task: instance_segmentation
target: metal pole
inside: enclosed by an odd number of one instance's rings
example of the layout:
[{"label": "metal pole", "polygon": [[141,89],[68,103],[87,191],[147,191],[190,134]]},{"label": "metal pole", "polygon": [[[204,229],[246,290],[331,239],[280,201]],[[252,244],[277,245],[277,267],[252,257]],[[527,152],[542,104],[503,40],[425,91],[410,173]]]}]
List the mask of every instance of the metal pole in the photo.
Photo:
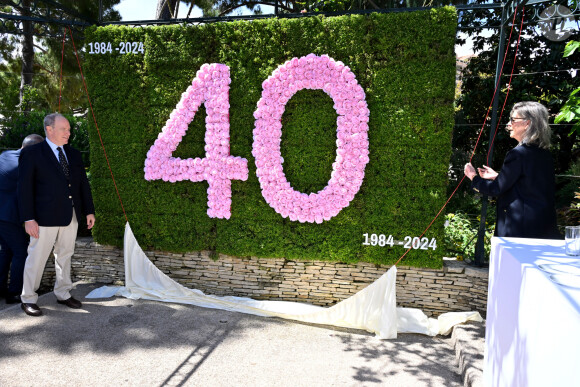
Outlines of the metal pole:
[{"label": "metal pole", "polygon": [[[499,85],[501,68],[505,51],[505,27],[507,16],[507,10],[505,5],[502,10],[502,15],[498,49],[498,53],[496,67],[496,71],[494,87],[496,87],[492,108],[491,125],[488,155],[488,163],[491,164],[493,153],[493,143],[494,133],[497,123],[497,114],[499,102],[499,95],[501,88]],[[485,195],[482,196],[482,204],[480,222],[477,241],[475,249],[475,258],[474,262],[476,266],[484,266],[484,260],[485,250],[484,246],[485,238],[485,230],[488,202],[488,197]]]},{"label": "metal pole", "polygon": [[276,0],[275,3],[275,15],[278,15],[278,0]]},{"label": "metal pole", "polygon": [[102,15],[103,9],[102,4],[102,0],[99,0],[99,10],[98,23],[101,24],[102,20]]}]

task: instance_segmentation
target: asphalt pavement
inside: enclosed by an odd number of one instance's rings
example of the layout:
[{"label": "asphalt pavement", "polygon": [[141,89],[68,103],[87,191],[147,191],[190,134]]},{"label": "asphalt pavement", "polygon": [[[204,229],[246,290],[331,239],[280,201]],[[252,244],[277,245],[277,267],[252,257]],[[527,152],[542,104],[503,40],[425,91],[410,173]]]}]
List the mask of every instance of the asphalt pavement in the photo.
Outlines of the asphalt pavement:
[{"label": "asphalt pavement", "polygon": [[[57,303],[53,293],[41,295],[38,304],[45,314],[40,317],[30,317],[21,310],[20,305],[7,305],[0,299],[0,387],[31,386],[293,386],[463,386],[466,372],[472,376],[465,380],[466,385],[475,385],[480,361],[480,347],[475,346],[471,357],[463,355],[465,334],[448,337],[432,337],[415,334],[399,334],[396,340],[380,340],[365,331],[321,326],[186,305],[114,297],[107,299],[84,299],[86,295],[99,284],[78,283],[71,293],[84,304],[82,309],[74,310]],[[481,326],[464,326],[467,332],[476,332],[466,340],[482,343]],[[464,363],[476,358],[476,366]]]}]

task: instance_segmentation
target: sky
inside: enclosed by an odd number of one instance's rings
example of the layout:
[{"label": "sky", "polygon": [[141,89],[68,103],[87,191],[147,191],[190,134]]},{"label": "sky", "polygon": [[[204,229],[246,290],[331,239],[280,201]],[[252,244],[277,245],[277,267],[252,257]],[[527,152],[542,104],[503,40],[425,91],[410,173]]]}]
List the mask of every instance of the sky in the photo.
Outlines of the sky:
[{"label": "sky", "polygon": [[[151,20],[155,19],[155,15],[158,0],[122,0],[120,4],[114,7],[120,12],[123,21],[146,20]],[[189,9],[189,6],[182,2],[181,1],[178,13],[178,18],[185,18]],[[193,18],[202,16],[201,9],[195,6],[192,11],[190,17]],[[273,13],[268,6],[262,6],[262,11],[265,13]],[[249,13],[246,9],[242,14]]]},{"label": "sky", "polygon": [[[155,15],[158,0],[122,0],[119,5],[114,7],[121,15],[123,21],[144,20],[151,20],[155,19]],[[181,2],[179,9],[178,18],[185,18],[190,7]],[[198,7],[194,7],[190,16],[191,17],[201,17],[201,11]]]}]

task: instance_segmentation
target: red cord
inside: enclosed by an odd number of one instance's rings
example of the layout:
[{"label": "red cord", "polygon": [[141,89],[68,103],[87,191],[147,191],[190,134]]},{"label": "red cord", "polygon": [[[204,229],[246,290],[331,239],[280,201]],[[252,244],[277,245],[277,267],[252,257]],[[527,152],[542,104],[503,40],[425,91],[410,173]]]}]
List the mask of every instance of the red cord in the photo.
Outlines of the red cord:
[{"label": "red cord", "polygon": [[[114,176],[98,126],[90,98],[82,69],[70,27],[68,27],[71,39],[85,90],[95,125],[99,138],[107,163],[116,191],[124,215],[127,222],[128,220],[123,204]],[[496,97],[508,51],[506,50],[498,78],[490,105],[487,110],[485,118],[469,161],[473,158],[485,126],[485,124],[491,108]],[[522,12],[521,25],[515,52],[514,59],[506,96],[498,122],[496,126],[494,136],[492,140],[492,145],[496,136],[509,94],[511,84],[522,30],[524,15]],[[434,218],[419,237],[420,239],[426,233],[443,211],[457,191],[465,179],[464,175],[450,196]],[[61,73],[60,78],[62,91],[62,68],[64,57],[64,43],[66,35],[66,30],[63,36],[63,47],[61,61]],[[518,10],[516,6],[512,23],[512,28],[508,40],[508,47],[511,42],[511,38],[515,22],[515,18]],[[393,266],[397,266],[400,261],[408,254],[412,247],[410,247],[398,260]],[[62,93],[59,94],[59,112],[60,110],[60,102]],[[489,152],[486,159],[489,164]]]},{"label": "red cord", "polygon": [[[470,164],[473,158],[479,142],[485,126],[486,122],[492,107],[494,101],[497,95],[500,82],[508,52],[506,49],[504,56],[497,81],[494,91],[492,99],[489,106],[485,117],[477,140],[470,158],[469,160]],[[509,47],[511,43],[511,38],[513,30],[515,23],[515,18],[517,14],[517,6],[514,11],[512,22],[512,27],[510,31],[510,34],[508,38],[508,42],[507,47]],[[523,18],[523,12],[522,14],[522,20]]]},{"label": "red cord", "polygon": [[[461,180],[453,192],[439,211],[435,217],[419,237],[419,239],[423,237],[423,236],[429,229],[442,212],[456,192],[464,180],[466,176],[464,174]],[[406,251],[393,266],[397,266],[397,265],[409,252],[412,248],[413,247],[409,247]]]},{"label": "red cord", "polygon": [[82,70],[82,68],[76,48],[72,32],[68,26],[69,31],[75,54],[81,75],[86,94],[88,99],[90,108],[99,137],[100,141],[107,163],[110,172],[116,191],[116,192],[126,220],[128,222],[127,214],[126,214],[120,194],[116,183],[112,169],[109,162],[105,147],[103,143],[100,131],[98,127],[88,90]]},{"label": "red cord", "polygon": [[[505,98],[500,115],[497,121],[496,126],[492,140],[488,150],[486,161],[486,165],[489,166],[489,162],[490,152],[493,146],[496,135],[501,122],[505,108],[511,89],[511,85],[515,67],[517,57],[518,56],[514,56],[514,59],[511,71],[506,94]],[[521,24],[515,51],[517,55],[518,50],[522,31],[523,27],[523,13],[522,15]],[[522,9],[525,10],[525,7]]]},{"label": "red cord", "polygon": [[[485,126],[485,122],[489,114],[491,108],[496,97],[501,77],[507,56],[508,50],[506,50],[494,92],[490,105],[488,108],[486,116],[479,135],[469,161],[470,163],[474,155]],[[435,217],[419,237],[420,239],[426,233],[443,211],[457,191],[465,179],[465,174],[462,178],[452,193]],[[515,22],[515,17],[517,13],[517,6],[514,12],[514,17],[512,21],[512,28],[509,35],[507,48],[509,47]],[[508,91],[502,109],[502,115],[504,110],[509,92],[513,75],[513,66],[508,86]],[[408,254],[412,247],[409,247],[401,257],[396,262],[393,266],[397,266],[402,259]],[[514,66],[516,61],[518,48],[521,35],[521,28],[520,26],[520,34],[514,56]],[[523,26],[524,13],[522,12],[521,26]],[[501,119],[501,114],[496,127],[496,133]]]}]

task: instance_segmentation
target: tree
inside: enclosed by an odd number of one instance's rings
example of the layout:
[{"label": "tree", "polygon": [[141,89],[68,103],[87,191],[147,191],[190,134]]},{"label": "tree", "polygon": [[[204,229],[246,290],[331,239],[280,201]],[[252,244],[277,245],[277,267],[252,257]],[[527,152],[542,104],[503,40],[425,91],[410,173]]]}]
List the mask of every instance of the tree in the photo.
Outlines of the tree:
[{"label": "tree", "polygon": [[[23,32],[21,43],[22,49],[22,59],[21,82],[19,95],[20,109],[21,111],[26,112],[30,110],[30,104],[26,102],[24,97],[26,89],[32,86],[33,63],[34,55],[33,39],[32,22],[28,20],[22,20]],[[30,0],[22,0],[22,7],[20,10],[21,16],[30,16]]]},{"label": "tree", "polygon": [[[39,110],[57,111],[59,105],[60,71],[62,48],[62,39],[43,36],[38,36],[40,32],[46,30],[52,34],[62,36],[64,29],[61,25],[41,25],[27,22],[22,23],[23,35],[3,34],[0,38],[0,114],[7,117],[19,114],[20,111]],[[62,110],[66,112],[86,109],[86,102],[76,59],[71,44],[67,43],[64,54],[63,67]],[[64,8],[81,15],[90,20],[99,20],[99,2],[88,0],[77,1],[73,0],[60,0],[59,2]],[[38,8],[33,7],[30,0],[11,1],[9,5],[1,8],[1,12],[35,16],[32,12],[39,12]],[[121,0],[103,0],[103,20],[120,20],[120,14],[112,8]],[[77,50],[82,49],[82,40],[76,37]],[[58,14],[56,8],[50,17],[56,18]],[[15,23],[7,21],[9,27]]]},{"label": "tree", "polygon": [[194,6],[199,7],[202,11],[204,17],[213,17],[224,16],[242,7],[246,7],[257,14],[261,14],[260,4],[262,4],[274,6],[274,1],[249,1],[208,0],[186,0],[182,1],[172,0],[158,0],[156,11],[156,19],[163,20],[168,20],[177,18],[181,2],[190,7],[189,8],[187,17],[189,17]]},{"label": "tree", "polygon": [[[16,109],[19,104],[19,99],[20,77],[22,63],[19,59],[17,49],[19,36],[10,34],[0,34],[0,116],[8,114],[10,110]],[[13,9],[10,7],[0,7],[0,12],[8,13]],[[14,22],[6,21],[7,28],[12,28]]]},{"label": "tree", "polygon": [[[526,8],[521,36],[514,67],[514,55],[520,29],[521,7],[518,12],[510,44],[506,46],[507,53],[503,76],[499,83],[499,111],[506,101],[505,109],[493,143],[493,158],[488,161],[487,154],[489,146],[490,131],[494,132],[488,116],[473,162],[477,166],[487,164],[499,171],[506,153],[516,145],[504,129],[512,106],[516,102],[530,100],[537,101],[545,105],[550,112],[553,132],[552,147],[557,175],[566,173],[577,159],[580,149],[577,132],[570,134],[573,125],[552,121],[573,89],[578,86],[572,69],[576,69],[580,63],[579,57],[562,57],[566,41],[549,40],[539,27],[536,17],[547,6],[541,4]],[[451,162],[457,183],[463,175],[463,166],[470,157],[486,115],[495,86],[495,68],[498,55],[499,33],[488,36],[478,33],[472,33],[476,55],[468,62],[462,81],[462,91],[457,100],[456,125],[453,136],[453,157]],[[463,211],[474,215],[480,211],[479,198],[470,191],[469,184],[463,184],[447,207],[448,212]],[[569,217],[565,212],[573,198],[574,193],[567,178],[557,178],[556,205],[559,210],[559,224],[566,224]],[[500,25],[501,9],[469,13],[461,22],[475,25],[480,22],[490,25]],[[488,208],[488,223],[493,225],[495,217],[495,205]],[[512,67],[514,75],[509,86],[509,95],[506,100]],[[479,220],[473,219],[472,228],[477,228]],[[579,32],[575,30],[570,38],[577,39]],[[511,26],[510,22],[506,28],[509,37]],[[449,193],[454,189],[456,184],[450,184]]]},{"label": "tree", "polygon": [[[580,87],[572,91],[568,99],[554,120],[556,124],[563,122],[574,123],[572,130],[577,133],[580,133],[580,96],[576,94],[580,93]],[[567,43],[564,52],[564,57],[567,57],[573,54],[580,46],[580,41],[576,41],[572,40]]]},{"label": "tree", "polygon": [[177,17],[178,12],[180,3],[178,0],[158,0],[156,14],[155,18],[161,20],[168,20]]},{"label": "tree", "polygon": [[[528,8],[524,18],[530,22],[524,24],[514,66],[514,54],[519,33],[519,22],[514,26],[511,45],[506,47],[508,51],[504,68],[504,75],[500,81],[499,107],[503,106],[508,89],[509,75],[513,66],[514,70],[505,111],[494,144],[493,167],[499,170],[506,152],[514,146],[504,129],[511,106],[518,101],[533,100],[542,103],[548,107],[552,117],[557,114],[570,93],[575,87],[571,69],[579,68],[580,58],[562,56],[566,42],[549,40],[539,33],[538,26],[533,20],[533,9]],[[462,93],[457,102],[458,108],[456,119],[457,126],[454,135],[454,147],[462,148],[467,154],[475,144],[479,127],[482,123],[495,87],[494,83],[495,67],[497,59],[499,34],[494,34],[488,37],[481,34],[473,36],[474,46],[477,57],[472,58],[466,68]],[[553,125],[553,149],[558,173],[567,170],[578,147],[576,134],[569,136],[571,125]],[[485,163],[486,155],[489,144],[489,131],[482,137],[478,150],[478,162]],[[499,23],[499,14],[492,17]],[[572,37],[579,35],[577,30]]]}]

